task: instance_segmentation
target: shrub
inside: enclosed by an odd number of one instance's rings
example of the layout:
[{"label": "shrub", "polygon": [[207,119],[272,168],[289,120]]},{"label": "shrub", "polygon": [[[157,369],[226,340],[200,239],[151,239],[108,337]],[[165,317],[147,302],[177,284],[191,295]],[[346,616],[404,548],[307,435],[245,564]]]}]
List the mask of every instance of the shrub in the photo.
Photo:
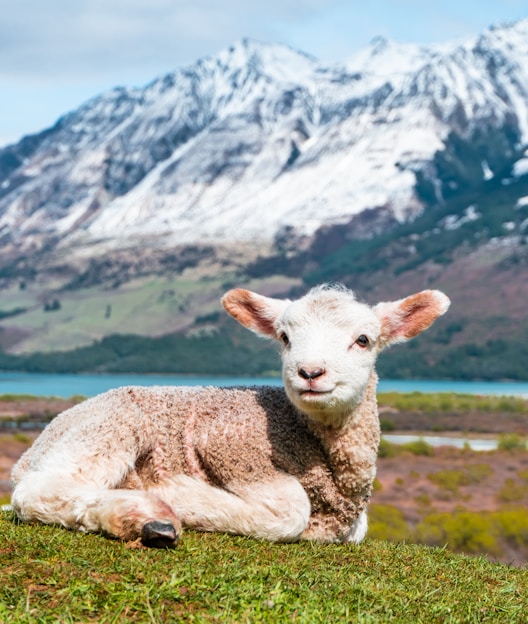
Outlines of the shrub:
[{"label": "shrub", "polygon": [[463,486],[467,486],[480,483],[493,474],[493,470],[488,464],[478,463],[466,465],[463,470],[444,470],[428,474],[427,478],[439,487],[455,494],[459,494],[459,487]]},{"label": "shrub", "polygon": [[13,434],[13,439],[18,442],[26,444],[30,444],[32,441],[31,437],[24,433],[20,432],[17,432]]},{"label": "shrub", "polygon": [[524,470],[520,470],[517,472],[517,476],[524,481],[528,481],[528,469]]},{"label": "shrub", "polygon": [[510,452],[520,450],[526,450],[527,446],[526,438],[525,437],[515,433],[509,433],[500,435],[498,441],[498,450],[502,450]]},{"label": "shrub", "polygon": [[394,457],[400,454],[401,450],[398,445],[392,443],[388,441],[382,437],[380,441],[378,452],[378,457],[383,458],[389,458]]},{"label": "shrub", "polygon": [[421,438],[411,442],[400,444],[391,443],[382,437],[380,443],[378,454],[379,457],[384,458],[388,458],[395,457],[407,452],[419,456],[434,456],[434,448]]},{"label": "shrub", "polygon": [[509,543],[518,548],[528,546],[528,515],[525,508],[516,508],[495,512],[493,516],[500,533]]},{"label": "shrub", "polygon": [[460,510],[454,513],[438,513],[429,515],[422,520],[417,527],[415,537],[417,541],[433,546],[442,546],[447,545],[451,550],[473,554],[486,552],[495,555],[499,554],[498,531],[491,517],[487,514],[475,513]]},{"label": "shrub", "polygon": [[414,455],[423,456],[434,456],[434,451],[433,447],[421,438],[420,439],[407,443],[401,445],[404,450],[410,452]]},{"label": "shrub", "polygon": [[458,494],[460,486],[468,485],[468,480],[466,475],[464,472],[456,470],[442,470],[435,473],[431,473],[427,475],[428,479],[440,488],[448,491],[454,494]]},{"label": "shrub", "polygon": [[481,463],[467,464],[464,469],[467,478],[468,484],[476,484],[480,483],[493,474],[493,469],[489,464]]},{"label": "shrub", "polygon": [[527,492],[527,486],[518,482],[517,482],[510,478],[507,478],[504,483],[500,491],[498,492],[496,497],[499,501],[507,503],[518,502],[522,500],[525,496]]},{"label": "shrub", "polygon": [[429,495],[425,493],[421,493],[414,498],[415,502],[421,507],[430,507],[432,502],[432,501]]},{"label": "shrub", "polygon": [[382,432],[390,432],[395,430],[396,429],[396,425],[393,420],[387,419],[381,419],[380,422],[380,427]]},{"label": "shrub", "polygon": [[372,504],[369,508],[369,524],[368,537],[376,539],[381,539],[395,542],[407,540],[410,534],[409,528],[405,519],[403,512],[399,509],[391,505]]}]

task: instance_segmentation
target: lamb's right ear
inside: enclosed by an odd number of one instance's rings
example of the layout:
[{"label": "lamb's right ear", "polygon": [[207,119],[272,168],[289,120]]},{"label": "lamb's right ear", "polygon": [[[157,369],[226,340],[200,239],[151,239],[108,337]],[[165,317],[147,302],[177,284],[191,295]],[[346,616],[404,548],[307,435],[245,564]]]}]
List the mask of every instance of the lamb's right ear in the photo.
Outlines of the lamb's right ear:
[{"label": "lamb's right ear", "polygon": [[426,290],[397,301],[378,303],[373,309],[381,322],[380,344],[382,348],[398,342],[403,342],[417,335],[426,329],[440,316],[448,310],[450,303],[449,298],[442,292],[435,290]]},{"label": "lamb's right ear", "polygon": [[269,337],[276,338],[275,322],[288,304],[288,300],[282,300],[265,297],[244,289],[234,289],[227,292],[222,299],[222,303],[226,311],[241,324],[247,328],[259,334]]}]

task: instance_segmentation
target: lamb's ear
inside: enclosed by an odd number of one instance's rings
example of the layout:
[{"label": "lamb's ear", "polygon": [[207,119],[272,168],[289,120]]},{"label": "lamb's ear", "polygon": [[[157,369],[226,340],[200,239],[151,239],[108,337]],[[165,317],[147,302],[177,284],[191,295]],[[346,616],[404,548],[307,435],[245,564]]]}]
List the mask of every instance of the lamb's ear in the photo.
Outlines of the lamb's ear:
[{"label": "lamb's ear", "polygon": [[436,319],[448,310],[450,303],[449,298],[440,291],[432,290],[426,290],[397,301],[378,303],[373,309],[381,322],[380,345],[385,347],[398,342],[403,342],[417,335],[428,328]]},{"label": "lamb's ear", "polygon": [[289,301],[276,299],[265,297],[244,289],[235,289],[227,292],[222,299],[222,303],[226,311],[241,324],[247,328],[259,334],[269,337],[276,338],[275,322],[285,308],[289,303]]}]

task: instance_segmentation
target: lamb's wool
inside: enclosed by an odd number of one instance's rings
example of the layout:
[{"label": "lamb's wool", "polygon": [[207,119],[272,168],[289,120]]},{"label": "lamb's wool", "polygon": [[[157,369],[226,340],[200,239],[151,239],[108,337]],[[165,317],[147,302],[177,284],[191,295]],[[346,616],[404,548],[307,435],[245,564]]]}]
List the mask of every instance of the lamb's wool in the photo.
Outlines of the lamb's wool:
[{"label": "lamb's wool", "polygon": [[28,470],[39,471],[48,468],[49,457],[71,448],[70,461],[80,458],[75,467],[77,478],[85,483],[94,480],[94,468],[98,463],[119,462],[125,467],[121,482],[107,484],[114,488],[148,489],[159,484],[170,475],[182,474],[202,480],[216,487],[229,489],[234,482],[250,486],[255,481],[270,482],[279,470],[296,477],[307,493],[311,503],[312,521],[320,526],[328,522],[337,536],[344,536],[367,504],[371,493],[379,436],[375,396],[376,379],[373,375],[368,398],[351,417],[349,427],[337,433],[329,427],[314,425],[290,403],[283,389],[272,387],[237,388],[199,387],[124,387],[99,395],[62,413],[49,424],[46,431],[22,457],[13,470],[12,477],[15,486]]},{"label": "lamb's wool", "polygon": [[449,305],[444,294],[429,290],[396,302],[380,304],[374,308],[358,302],[348,290],[322,288],[313,289],[306,297],[294,302],[271,299],[243,290],[230,291],[222,300],[228,312],[248,328],[283,341],[283,377],[285,389],[270,387],[238,388],[196,387],[125,387],[110,391],[79,404],[56,417],[13,468],[13,508],[22,519],[54,523],[85,531],[102,531],[123,539],[141,538],[152,544],[174,542],[181,525],[203,530],[246,534],[270,540],[313,539],[326,542],[361,541],[367,529],[365,510],[372,492],[380,433],[377,413],[375,359],[381,348],[424,331]]}]

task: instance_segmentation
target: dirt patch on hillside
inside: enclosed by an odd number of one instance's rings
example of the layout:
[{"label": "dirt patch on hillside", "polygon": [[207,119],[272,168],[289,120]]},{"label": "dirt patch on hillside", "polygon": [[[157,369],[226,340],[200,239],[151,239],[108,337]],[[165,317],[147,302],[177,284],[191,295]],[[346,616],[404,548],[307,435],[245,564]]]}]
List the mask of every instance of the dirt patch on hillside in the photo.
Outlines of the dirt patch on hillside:
[{"label": "dirt patch on hillside", "polygon": [[[23,423],[27,421],[28,425],[19,427],[29,429],[38,429],[48,422],[56,415],[78,402],[72,399],[67,399],[48,397],[24,397],[18,398],[14,397],[13,399],[4,399],[0,400],[0,428],[6,429],[6,423]],[[16,425],[8,425],[13,428]]]},{"label": "dirt patch on hillside", "polygon": [[12,467],[25,450],[29,447],[49,421],[59,413],[72,406],[77,402],[71,399],[30,397],[20,397],[22,398],[4,399],[0,400],[0,501],[7,500],[10,490],[10,474]]},{"label": "dirt patch on hillside", "polygon": [[496,511],[512,498],[518,498],[517,502],[523,503],[528,500],[528,451],[507,452],[503,451],[480,452],[461,450],[446,446],[435,449],[433,456],[427,457],[405,453],[396,457],[378,459],[378,480],[381,486],[374,494],[373,503],[394,505],[403,510],[407,520],[414,524],[419,521],[425,512],[450,512],[462,507],[470,511]]},{"label": "dirt patch on hillside", "polygon": [[528,414],[520,412],[508,412],[470,411],[462,413],[458,412],[430,412],[397,410],[393,408],[382,406],[379,410],[381,422],[389,423],[396,431],[403,432],[416,431],[442,433],[456,432],[458,435],[462,432],[475,433],[487,433],[497,435],[504,433],[515,433],[528,436]]}]

